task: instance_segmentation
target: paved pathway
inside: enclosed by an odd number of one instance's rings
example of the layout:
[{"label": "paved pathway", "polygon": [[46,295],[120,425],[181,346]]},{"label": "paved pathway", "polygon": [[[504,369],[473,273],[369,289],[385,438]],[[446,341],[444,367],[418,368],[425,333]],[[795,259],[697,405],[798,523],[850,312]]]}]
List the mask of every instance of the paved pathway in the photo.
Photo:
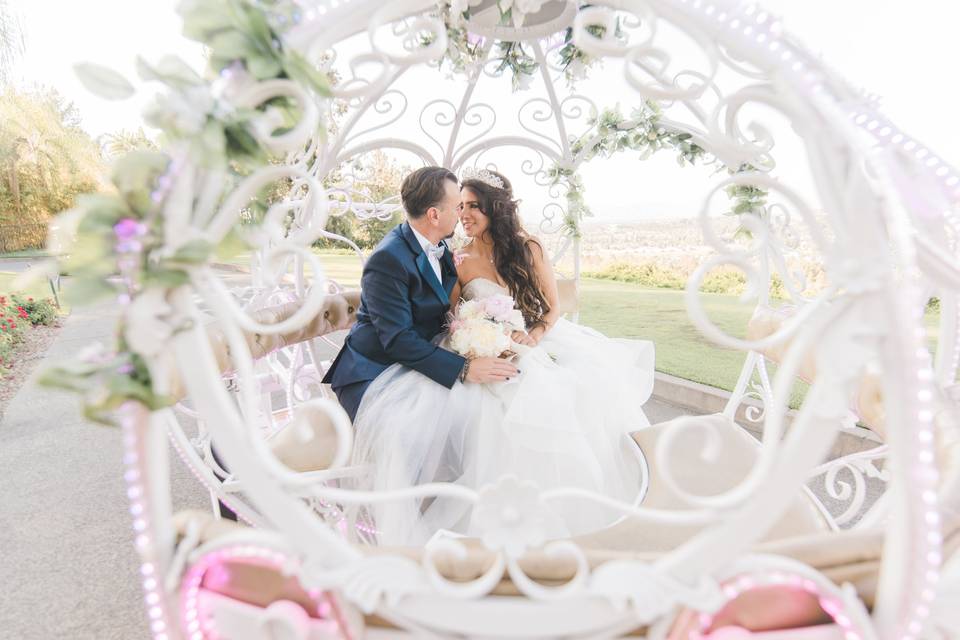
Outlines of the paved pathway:
[{"label": "paved pathway", "polygon": [[[0,476],[3,484],[0,505],[0,572],[3,584],[0,594],[0,637],[22,640],[48,640],[52,638],[128,639],[148,637],[140,586],[136,579],[137,566],[122,476],[120,431],[88,423],[80,417],[78,400],[72,395],[37,387],[31,381],[11,400],[0,428]],[[74,311],[48,353],[48,361],[66,358],[91,342],[108,340],[113,330],[115,306],[110,304]],[[172,463],[174,500],[178,508],[208,504],[197,483],[178,460]]]}]

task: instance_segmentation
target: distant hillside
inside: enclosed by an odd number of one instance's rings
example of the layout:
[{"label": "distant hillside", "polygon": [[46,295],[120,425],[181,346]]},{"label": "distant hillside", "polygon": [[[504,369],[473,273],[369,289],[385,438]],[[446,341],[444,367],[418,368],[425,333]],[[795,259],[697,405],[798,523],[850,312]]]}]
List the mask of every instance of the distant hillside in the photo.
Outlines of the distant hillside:
[{"label": "distant hillside", "polygon": [[[581,264],[583,272],[601,271],[612,265],[640,265],[653,263],[685,279],[706,259],[716,254],[714,248],[705,244],[699,220],[691,218],[671,218],[667,219],[616,223],[588,220],[582,225]],[[807,281],[808,291],[814,291],[823,286],[825,279],[821,258],[807,235],[796,228],[795,248],[786,256],[788,267],[792,273],[802,273]],[[712,218],[714,233],[729,241],[736,231],[738,223],[734,218]],[[568,255],[559,265],[560,270],[567,273],[572,272],[572,259]],[[556,246],[553,240],[545,236],[551,246]]]}]

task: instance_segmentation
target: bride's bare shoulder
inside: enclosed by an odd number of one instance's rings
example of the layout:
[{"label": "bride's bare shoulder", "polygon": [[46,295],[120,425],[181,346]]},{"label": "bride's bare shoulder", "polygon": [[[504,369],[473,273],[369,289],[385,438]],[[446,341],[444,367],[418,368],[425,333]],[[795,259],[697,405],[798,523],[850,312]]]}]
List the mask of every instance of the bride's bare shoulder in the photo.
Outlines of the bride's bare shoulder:
[{"label": "bride's bare shoulder", "polygon": [[476,264],[476,258],[472,256],[467,248],[455,250],[453,257],[454,263],[459,275],[465,270],[470,270]]},{"label": "bride's bare shoulder", "polygon": [[541,259],[546,256],[546,250],[543,242],[537,237],[532,235],[528,235],[525,240],[525,244],[530,248],[533,253],[534,258]]}]

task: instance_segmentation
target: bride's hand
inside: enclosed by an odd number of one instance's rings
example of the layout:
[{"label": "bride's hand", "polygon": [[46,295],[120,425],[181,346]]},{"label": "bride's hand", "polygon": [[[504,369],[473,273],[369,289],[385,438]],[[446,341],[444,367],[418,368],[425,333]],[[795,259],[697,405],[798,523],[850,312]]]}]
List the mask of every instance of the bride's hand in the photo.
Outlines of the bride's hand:
[{"label": "bride's hand", "polygon": [[519,344],[531,347],[535,347],[537,345],[537,341],[527,333],[522,331],[514,331],[511,336],[511,339],[515,342]]},{"label": "bride's hand", "polygon": [[532,328],[527,335],[528,335],[528,339],[532,342],[532,346],[536,346],[541,340],[545,334],[546,330],[544,326],[540,324],[538,324]]},{"label": "bride's hand", "polygon": [[470,382],[479,383],[484,383],[501,382],[509,380],[517,375],[520,372],[514,364],[504,359],[488,357],[470,359],[467,371],[466,380]]}]

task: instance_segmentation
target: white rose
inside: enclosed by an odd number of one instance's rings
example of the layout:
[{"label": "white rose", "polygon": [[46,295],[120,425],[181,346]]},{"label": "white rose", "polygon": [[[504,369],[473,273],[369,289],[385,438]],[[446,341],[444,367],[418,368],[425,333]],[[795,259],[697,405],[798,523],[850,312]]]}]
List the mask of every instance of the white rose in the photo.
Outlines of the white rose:
[{"label": "white rose", "polygon": [[516,308],[511,314],[507,322],[508,326],[513,330],[521,331],[525,329],[525,321],[522,312]]},{"label": "white rose", "polygon": [[480,357],[495,357],[508,349],[511,343],[510,339],[497,324],[487,321],[482,321],[482,323],[478,323],[471,345],[471,351],[476,355]]},{"label": "white rose", "polygon": [[484,310],[478,301],[474,300],[462,302],[457,313],[458,318],[465,320],[484,318]]},{"label": "white rose", "polygon": [[529,90],[532,85],[534,79],[532,74],[523,73],[518,71],[514,76],[514,84],[517,90],[524,91]]},{"label": "white rose", "polygon": [[464,323],[450,338],[451,347],[459,353],[476,357],[495,357],[510,347],[510,340],[499,325],[490,321],[482,319],[472,319]]},{"label": "white rose", "polygon": [[124,336],[129,347],[133,351],[143,356],[148,357],[158,355],[173,332],[172,327],[165,319],[172,310],[165,298],[165,291],[155,288],[146,290],[134,298],[127,311],[127,320]]},{"label": "white rose", "polygon": [[567,65],[566,70],[568,77],[575,80],[581,80],[586,78],[587,67],[580,58],[576,58]]}]

